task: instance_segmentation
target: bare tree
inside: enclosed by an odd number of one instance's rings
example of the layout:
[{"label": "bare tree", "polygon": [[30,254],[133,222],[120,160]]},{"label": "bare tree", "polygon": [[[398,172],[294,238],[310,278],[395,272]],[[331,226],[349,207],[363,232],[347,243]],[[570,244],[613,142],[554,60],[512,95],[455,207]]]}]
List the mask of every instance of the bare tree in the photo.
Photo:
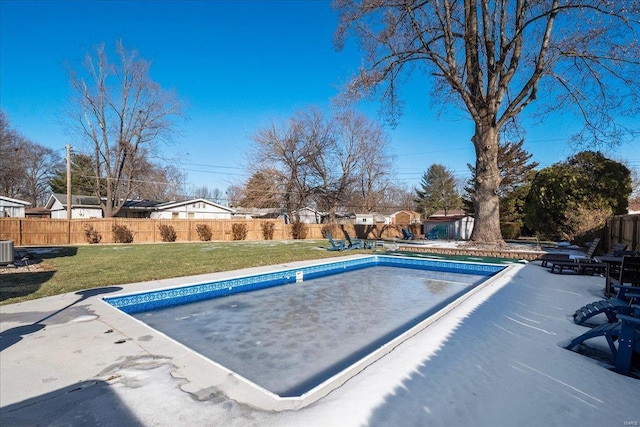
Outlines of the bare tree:
[{"label": "bare tree", "polygon": [[350,35],[358,37],[365,54],[365,65],[346,89],[346,97],[353,99],[379,92],[392,120],[399,112],[398,88],[405,73],[415,69],[426,71],[434,81],[435,92],[468,113],[475,124],[475,133],[471,139],[476,151],[475,213],[476,219],[472,240],[489,243],[502,243],[499,222],[499,202],[500,172],[497,159],[500,133],[516,121],[523,111],[540,96],[545,100],[539,104],[542,115],[556,109],[574,109],[585,125],[581,135],[593,141],[616,141],[626,129],[612,119],[619,115],[637,114],[640,48],[638,40],[640,5],[637,1],[611,0],[563,0],[537,1],[515,0],[399,0],[387,1],[335,0],[335,6],[341,15],[336,37],[339,48]]},{"label": "bare tree", "polygon": [[336,190],[337,201],[345,204],[359,213],[367,213],[372,212],[378,208],[384,199],[386,189],[390,186],[391,162],[392,158],[388,151],[388,139],[379,124],[370,120],[364,116],[351,111],[346,111],[336,116],[333,120],[337,131],[336,146],[333,151],[337,156],[340,167],[333,168],[340,173],[338,181],[341,185]]},{"label": "bare tree", "polygon": [[280,183],[283,205],[290,217],[295,222],[299,220],[298,211],[308,203],[313,192],[311,163],[318,153],[318,146],[315,141],[308,138],[304,133],[302,113],[298,113],[287,122],[278,126],[272,124],[266,128],[258,131],[253,139],[256,144],[252,157],[256,164],[252,166],[256,171],[270,169],[274,171],[273,179]]},{"label": "bare tree", "polygon": [[50,190],[49,181],[54,174],[56,169],[62,164],[61,156],[51,149],[38,144],[31,141],[12,128],[3,112],[0,112],[0,194],[29,201],[33,206],[44,204]]},{"label": "bare tree", "polygon": [[23,187],[23,193],[25,198],[35,206],[41,206],[45,204],[50,194],[50,188],[49,181],[59,167],[64,164],[60,155],[50,148],[29,142],[25,148],[25,155],[22,163],[25,175]]},{"label": "bare tree", "polygon": [[257,144],[253,158],[258,159],[255,170],[268,173],[273,188],[277,188],[287,211],[295,221],[296,212],[305,205],[310,204],[329,213],[329,222],[334,222],[337,208],[353,207],[358,211],[370,212],[382,197],[389,171],[390,157],[387,152],[387,139],[379,125],[352,111],[345,111],[328,118],[315,107],[297,113],[279,129],[273,126],[258,132],[254,139]]},{"label": "bare tree", "polygon": [[21,195],[21,187],[25,176],[24,169],[20,167],[21,162],[22,150],[25,144],[25,138],[21,136],[18,132],[11,128],[4,112],[0,111],[0,169],[3,171],[0,174],[0,194],[10,197],[17,197]]},{"label": "bare tree", "polygon": [[131,180],[131,189],[130,198],[153,200],[157,201],[184,200],[185,196],[180,192],[185,178],[183,173],[177,168],[171,165],[163,166],[146,161],[146,156],[141,156],[136,168],[137,178]]},{"label": "bare tree", "polygon": [[241,206],[241,201],[243,197],[243,188],[238,185],[232,185],[227,188],[226,193],[226,202],[229,207],[234,207]]},{"label": "bare tree", "polygon": [[71,84],[77,96],[77,102],[71,116],[71,125],[91,147],[90,151],[95,158],[95,180],[97,197],[102,177],[106,183],[103,209],[105,217],[115,216],[121,208],[124,202],[135,190],[136,184],[148,163],[144,156],[161,142],[169,139],[174,129],[176,119],[180,112],[180,107],[174,96],[162,90],[149,76],[150,63],[138,58],[136,51],[127,51],[119,41],[116,45],[117,62],[110,62],[104,44],[97,47],[94,53],[87,53],[83,71],[79,73],[70,68],[69,72]]},{"label": "bare tree", "polygon": [[192,189],[191,193],[194,198],[200,198],[215,202],[216,203],[221,203],[223,198],[223,194],[221,190],[216,187],[212,188],[205,185],[204,186],[196,187]]}]

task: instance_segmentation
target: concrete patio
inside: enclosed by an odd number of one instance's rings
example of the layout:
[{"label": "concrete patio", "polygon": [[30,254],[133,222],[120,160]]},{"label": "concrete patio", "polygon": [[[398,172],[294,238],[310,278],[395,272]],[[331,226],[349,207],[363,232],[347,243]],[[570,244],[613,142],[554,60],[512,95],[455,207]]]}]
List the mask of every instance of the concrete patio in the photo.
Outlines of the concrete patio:
[{"label": "concrete patio", "polygon": [[[174,279],[78,292],[0,307],[0,424],[10,426],[30,425],[259,426],[300,426],[549,425],[640,425],[640,380],[615,374],[608,367],[604,341],[590,343],[593,358],[561,348],[586,329],[573,323],[571,316],[577,307],[602,297],[603,277],[552,274],[535,263],[517,266],[503,278],[483,288],[468,300],[315,403],[298,411],[264,412],[225,397],[207,378],[202,357],[101,302],[100,297],[179,284],[186,279]],[[269,271],[261,267],[238,272],[220,273],[187,279],[191,281],[211,280]]]}]

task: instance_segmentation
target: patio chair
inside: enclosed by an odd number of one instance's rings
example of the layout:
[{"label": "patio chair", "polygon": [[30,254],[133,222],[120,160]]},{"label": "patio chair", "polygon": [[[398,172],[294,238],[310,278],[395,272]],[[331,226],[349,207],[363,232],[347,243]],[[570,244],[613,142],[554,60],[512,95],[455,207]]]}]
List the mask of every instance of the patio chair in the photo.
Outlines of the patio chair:
[{"label": "patio chair", "polygon": [[640,306],[636,306],[631,315],[621,314],[618,315],[618,321],[614,323],[606,323],[595,327],[574,339],[564,348],[571,350],[585,341],[592,338],[599,337],[605,337],[613,357],[615,366],[614,370],[619,373],[625,375],[629,375],[631,371],[631,364],[634,352],[640,354]]},{"label": "patio chair", "polygon": [[344,240],[334,241],[330,233],[326,231],[326,237],[331,245],[331,247],[326,250],[333,251],[341,251],[345,249],[345,244]]},{"label": "patio chair", "polygon": [[606,316],[608,323],[618,322],[618,314],[623,314],[627,315],[633,312],[632,302],[640,301],[640,292],[637,293],[629,292],[618,298],[618,297],[604,299],[587,304],[576,311],[573,316],[574,321],[576,324],[583,325],[590,319],[599,314],[603,314]]},{"label": "patio chair", "polygon": [[551,272],[553,273],[558,268],[558,273],[562,273],[564,269],[568,269],[580,274],[584,274],[588,273],[593,274],[597,272],[601,272],[606,270],[606,264],[597,261],[594,257],[595,251],[601,239],[596,238],[591,244],[587,253],[583,256],[575,257],[572,259],[561,261],[552,261]]},{"label": "patio chair", "polygon": [[614,284],[621,285],[627,283],[633,287],[640,287],[640,256],[630,255],[624,255],[622,259],[619,269],[615,269],[610,272],[609,280]]},{"label": "patio chair", "polygon": [[427,234],[427,239],[430,240],[436,240],[438,237],[438,231],[437,227],[433,227]]},{"label": "patio chair", "polygon": [[364,248],[364,244],[362,240],[360,239],[352,239],[347,231],[343,229],[343,232],[348,245],[346,248],[347,250],[354,249],[362,249]]},{"label": "patio chair", "polygon": [[402,229],[403,239],[406,240],[413,240],[415,237],[416,236],[407,229],[408,228],[404,228]]},{"label": "patio chair", "polygon": [[[550,267],[549,264],[565,262],[572,262],[570,254],[549,253],[541,256],[536,259],[541,261],[541,267]],[[592,258],[599,243],[601,239],[596,237],[591,243],[584,257],[587,258]]]}]

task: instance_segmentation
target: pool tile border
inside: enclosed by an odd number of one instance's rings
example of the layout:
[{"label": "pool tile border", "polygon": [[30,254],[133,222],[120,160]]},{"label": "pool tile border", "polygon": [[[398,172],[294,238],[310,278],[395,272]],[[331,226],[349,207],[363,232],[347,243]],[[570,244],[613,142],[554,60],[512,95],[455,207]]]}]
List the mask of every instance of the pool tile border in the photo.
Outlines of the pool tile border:
[{"label": "pool tile border", "polygon": [[326,263],[310,266],[216,281],[155,290],[132,294],[108,297],[102,298],[106,303],[126,313],[131,314],[199,301],[229,295],[293,283],[299,280],[306,280],[374,266],[388,266],[431,270],[445,272],[469,274],[479,274],[490,276],[504,269],[505,265],[482,263],[477,263],[430,260],[415,258],[378,255],[374,255],[366,257]]}]

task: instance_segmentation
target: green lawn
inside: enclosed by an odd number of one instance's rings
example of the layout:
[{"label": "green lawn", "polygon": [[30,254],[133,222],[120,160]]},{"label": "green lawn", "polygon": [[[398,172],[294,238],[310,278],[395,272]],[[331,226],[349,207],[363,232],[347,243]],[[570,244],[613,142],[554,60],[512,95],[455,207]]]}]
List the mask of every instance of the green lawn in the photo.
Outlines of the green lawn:
[{"label": "green lawn", "polygon": [[126,284],[144,281],[224,271],[296,261],[342,256],[349,253],[370,253],[372,250],[359,250],[344,252],[334,252],[323,249],[329,245],[326,241],[263,241],[255,242],[164,243],[160,244],[104,245],[73,246],[26,249],[41,261],[38,265],[47,271],[34,271],[11,274],[0,274],[0,304],[12,303],[91,288]]}]

